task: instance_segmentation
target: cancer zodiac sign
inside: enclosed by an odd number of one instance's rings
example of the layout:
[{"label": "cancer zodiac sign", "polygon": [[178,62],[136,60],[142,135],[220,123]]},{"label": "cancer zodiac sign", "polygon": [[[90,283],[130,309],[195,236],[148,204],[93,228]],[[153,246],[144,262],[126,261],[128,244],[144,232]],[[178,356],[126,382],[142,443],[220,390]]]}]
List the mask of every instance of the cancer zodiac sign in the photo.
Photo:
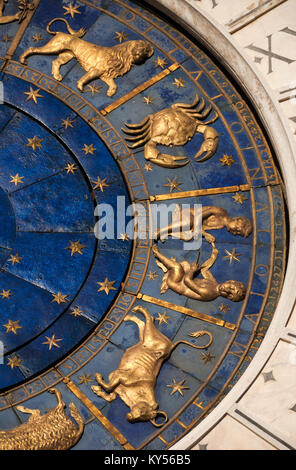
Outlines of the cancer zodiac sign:
[{"label": "cancer zodiac sign", "polygon": [[184,166],[189,163],[189,159],[185,156],[176,156],[160,153],[156,145],[175,146],[182,146],[192,139],[196,132],[203,134],[204,140],[199,150],[196,154],[194,158],[200,162],[210,159],[217,151],[219,136],[217,132],[214,128],[208,126],[217,120],[218,116],[216,111],[213,117],[207,121],[204,121],[212,111],[212,106],[210,103],[205,109],[205,100],[196,95],[194,102],[192,104],[176,103],[171,106],[153,114],[148,115],[143,121],[138,124],[131,124],[125,123],[126,129],[122,128],[122,131],[127,135],[126,140],[133,143],[128,146],[132,149],[145,145],[144,150],[145,159],[150,161],[155,164],[167,168],[176,168]]},{"label": "cancer zodiac sign", "polygon": [[84,429],[84,422],[74,403],[70,403],[69,407],[71,416],[76,422],[78,426],[67,416],[64,410],[66,406],[62,399],[60,391],[55,388],[47,390],[51,393],[55,393],[58,401],[57,406],[43,415],[38,409],[32,410],[19,405],[17,409],[24,413],[29,413],[31,416],[27,422],[9,431],[0,431],[0,450],[66,450],[72,447],[79,441]]},{"label": "cancer zodiac sign", "polygon": [[[163,363],[171,354],[178,344],[184,343],[196,349],[203,349],[207,348],[212,344],[213,338],[212,334],[207,331],[199,331],[194,334],[195,339],[206,335],[210,338],[208,342],[205,346],[198,346],[185,341],[180,341],[173,343],[164,335],[155,328],[154,319],[146,309],[140,306],[136,306],[133,310],[133,313],[141,313],[145,318],[145,322],[135,316],[130,314],[125,317],[124,321],[132,321],[138,325],[140,341],[135,345],[126,350],[122,357],[119,367],[109,375],[109,383],[105,382],[101,374],[97,373],[95,377],[99,385],[91,387],[94,393],[111,403],[118,395],[130,409],[126,416],[127,420],[132,423],[140,421],[150,421],[154,426],[159,427],[166,423],[168,419],[167,413],[159,410],[154,391],[158,374]],[[164,418],[161,423],[157,423],[156,420],[158,414]]]},{"label": "cancer zodiac sign", "polygon": [[[61,81],[63,77],[60,73],[60,67],[69,62],[72,58],[76,58],[80,65],[87,72],[77,82],[77,87],[82,93],[84,90],[84,85],[93,80],[98,78],[108,85],[107,95],[111,97],[116,93],[117,89],[114,79],[127,73],[134,64],[140,65],[153,55],[154,51],[153,47],[146,41],[140,40],[135,40],[127,41],[112,47],[105,47],[94,44],[81,39],[87,31],[83,28],[75,32],[64,18],[55,18],[49,22],[46,29],[48,33],[55,35],[47,44],[41,47],[30,47],[20,56],[20,62],[25,63],[28,56],[35,54],[59,54],[52,64],[52,74],[56,80]],[[49,29],[51,25],[57,20],[62,21],[66,24],[69,34],[61,32],[54,32]]]}]

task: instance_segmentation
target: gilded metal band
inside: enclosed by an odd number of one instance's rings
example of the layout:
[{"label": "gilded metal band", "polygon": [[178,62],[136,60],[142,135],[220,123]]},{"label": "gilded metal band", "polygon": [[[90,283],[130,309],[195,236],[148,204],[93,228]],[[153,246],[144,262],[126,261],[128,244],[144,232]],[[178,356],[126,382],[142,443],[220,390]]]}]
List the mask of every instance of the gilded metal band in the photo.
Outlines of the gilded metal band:
[{"label": "gilded metal band", "polygon": [[158,74],[147,81],[136,87],[130,92],[123,96],[119,99],[100,111],[101,114],[105,116],[107,114],[121,106],[123,104],[132,99],[132,98],[161,80],[172,72],[179,68],[179,64],[173,63],[171,66],[163,70]]},{"label": "gilded metal band", "polygon": [[143,301],[147,302],[178,312],[188,316],[202,320],[208,323],[214,324],[228,329],[233,330],[236,328],[236,325],[226,322],[223,320],[209,316],[205,314],[189,309],[185,307],[176,305],[172,303],[143,294],[137,294],[137,298]]},{"label": "gilded metal band", "polygon": [[77,386],[69,379],[65,378],[63,381],[66,385],[71,391],[89,410],[99,421],[126,450],[134,450],[134,447],[129,444],[127,440],[117,429],[101,412]]},{"label": "gilded metal band", "polygon": [[244,185],[240,185],[224,187],[212,188],[186,191],[182,192],[170,193],[150,196],[150,202],[175,199],[191,197],[205,196],[212,195],[229,193],[243,191],[250,191],[250,187],[249,183]]}]

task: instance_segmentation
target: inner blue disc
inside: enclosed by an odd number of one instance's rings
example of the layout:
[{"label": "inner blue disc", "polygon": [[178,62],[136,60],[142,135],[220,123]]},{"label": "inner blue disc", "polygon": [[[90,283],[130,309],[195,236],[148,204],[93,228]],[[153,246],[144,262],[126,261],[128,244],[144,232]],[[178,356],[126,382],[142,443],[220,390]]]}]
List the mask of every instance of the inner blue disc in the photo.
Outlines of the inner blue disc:
[{"label": "inner blue disc", "polygon": [[[80,344],[94,328],[110,307],[119,291],[129,263],[131,246],[131,241],[122,242],[116,238],[116,226],[113,240],[97,240],[94,231],[97,220],[95,209],[99,202],[111,207],[115,215],[118,196],[129,197],[120,171],[111,153],[92,129],[74,113],[69,117],[69,108],[45,92],[44,97],[70,125],[65,126],[62,119],[52,128],[50,113],[40,117],[42,124],[27,114],[27,109],[20,110],[6,104],[0,106],[0,208],[0,340],[4,345],[5,361],[8,365],[0,376],[0,390],[14,385],[37,374],[51,366]],[[20,359],[20,367],[9,367],[10,359],[16,356]],[[6,87],[6,96],[9,102],[10,88]],[[11,95],[15,92],[12,82]]]},{"label": "inner blue disc", "polygon": [[4,264],[7,258],[10,254],[14,244],[16,235],[16,225],[15,221],[14,212],[7,193],[0,188],[0,209],[1,207],[0,216],[0,267]]}]

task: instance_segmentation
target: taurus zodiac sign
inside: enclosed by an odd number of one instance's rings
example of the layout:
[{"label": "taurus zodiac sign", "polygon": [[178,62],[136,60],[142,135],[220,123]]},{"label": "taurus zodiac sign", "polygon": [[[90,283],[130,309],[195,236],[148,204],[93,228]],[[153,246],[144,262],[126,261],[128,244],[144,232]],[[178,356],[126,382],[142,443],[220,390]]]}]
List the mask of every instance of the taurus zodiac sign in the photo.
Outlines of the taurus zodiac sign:
[{"label": "taurus zodiac sign", "polygon": [[[159,410],[154,391],[158,374],[163,363],[171,354],[178,344],[184,343],[196,349],[203,349],[207,348],[212,344],[213,338],[212,334],[207,331],[200,331],[193,335],[197,338],[206,335],[210,338],[208,342],[205,346],[197,346],[185,341],[180,341],[173,343],[164,335],[157,330],[154,324],[154,318],[149,314],[148,310],[140,306],[136,306],[133,310],[133,313],[140,313],[144,316],[146,321],[144,322],[137,317],[129,314],[125,317],[124,321],[132,321],[138,325],[140,341],[135,345],[127,349],[122,357],[119,367],[109,375],[109,383],[105,382],[101,374],[97,373],[95,377],[99,385],[91,387],[95,394],[109,402],[114,401],[117,394],[130,409],[126,416],[127,420],[132,423],[139,421],[150,421],[154,426],[159,427],[163,425],[168,419],[167,413]],[[156,420],[158,414],[164,418],[161,423],[157,423]]]},{"label": "taurus zodiac sign", "polygon": [[62,399],[60,391],[55,388],[47,390],[51,393],[55,393],[57,398],[58,403],[55,408],[42,415],[39,409],[34,410],[19,406],[16,408],[23,413],[29,413],[31,416],[27,422],[9,431],[0,431],[0,450],[66,450],[72,447],[79,441],[84,429],[84,422],[74,403],[70,403],[69,407],[71,416],[77,422],[78,428],[66,414],[64,410],[66,406]]},{"label": "taurus zodiac sign", "polygon": [[[152,249],[158,265],[164,272],[160,293],[163,294],[170,289],[177,293],[199,301],[211,301],[220,296],[225,297],[234,302],[242,301],[246,294],[246,289],[243,283],[233,280],[229,280],[219,284],[210,271],[217,258],[219,252],[214,243],[215,238],[210,236],[208,240],[212,246],[212,253],[209,259],[200,265],[196,262],[191,264],[187,261],[178,262],[175,257],[168,258],[160,252],[155,244]],[[202,278],[196,278],[196,274],[201,274]]]},{"label": "taurus zodiac sign", "polygon": [[0,24],[6,24],[18,20],[19,24],[26,16],[28,11],[34,9],[34,5],[26,0],[18,0],[18,5],[19,11],[15,15],[3,16],[3,11],[5,4],[9,0],[0,0]]},{"label": "taurus zodiac sign", "polygon": [[[112,47],[105,47],[94,44],[81,39],[87,31],[83,28],[75,32],[64,18],[55,18],[49,22],[46,29],[48,33],[55,35],[47,44],[41,47],[30,47],[20,56],[20,62],[25,63],[28,56],[35,54],[59,54],[52,64],[52,74],[56,80],[61,81],[60,67],[69,62],[72,58],[76,58],[80,65],[87,73],[77,81],[77,87],[82,93],[85,85],[92,80],[99,78],[108,85],[107,95],[111,97],[116,93],[117,89],[114,79],[127,73],[134,64],[140,65],[153,55],[154,51],[153,47],[147,42],[142,40],[135,40],[127,41]],[[69,34],[61,32],[54,32],[49,29],[51,25],[57,20],[62,21],[66,24]]]},{"label": "taurus zodiac sign", "polygon": [[[220,229],[226,228],[231,233],[234,235],[242,236],[246,238],[251,234],[253,229],[251,221],[247,218],[242,216],[234,217],[230,217],[227,211],[223,208],[215,206],[203,206],[201,211],[202,223],[202,233],[208,242],[215,241],[213,236],[207,233],[207,230]],[[198,222],[194,219],[200,215],[196,213],[195,208],[186,208],[182,210],[179,204],[177,204],[173,215],[173,220],[171,224],[158,230],[155,235],[156,240],[160,239],[163,243],[167,237],[170,236],[187,241],[191,240],[194,236],[194,230],[196,222]]]},{"label": "taurus zodiac sign", "polygon": [[143,121],[138,124],[131,124],[125,123],[126,129],[122,128],[122,131],[127,135],[126,140],[134,143],[128,146],[132,149],[145,145],[144,150],[145,159],[162,167],[169,168],[176,168],[184,166],[189,163],[189,159],[185,156],[176,156],[160,153],[156,145],[175,146],[181,146],[190,141],[196,132],[203,134],[204,140],[199,151],[196,154],[194,158],[200,162],[208,160],[214,155],[217,150],[219,138],[217,131],[208,125],[216,121],[218,117],[217,113],[209,120],[204,122],[213,109],[211,104],[205,108],[205,100],[196,95],[194,102],[192,104],[176,103],[169,108],[164,109],[154,114],[148,115]]}]

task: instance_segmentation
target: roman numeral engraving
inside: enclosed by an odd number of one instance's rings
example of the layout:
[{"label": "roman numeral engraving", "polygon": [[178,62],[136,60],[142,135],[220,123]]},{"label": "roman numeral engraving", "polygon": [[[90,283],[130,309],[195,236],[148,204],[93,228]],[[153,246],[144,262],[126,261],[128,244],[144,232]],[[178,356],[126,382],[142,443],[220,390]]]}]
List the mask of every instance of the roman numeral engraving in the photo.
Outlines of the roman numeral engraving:
[{"label": "roman numeral engraving", "polygon": [[[278,54],[272,51],[272,34],[271,34],[267,36],[268,44],[268,49],[266,50],[260,47],[255,46],[253,43],[245,47],[251,50],[255,51],[267,56],[268,58],[268,74],[272,73],[273,71],[273,59],[281,60],[282,61],[288,64],[295,62],[295,60],[289,58]],[[290,28],[284,28],[289,30],[289,35],[290,34],[294,34],[296,33],[294,31],[289,29]],[[290,32],[291,30],[293,32],[291,33]]]}]

